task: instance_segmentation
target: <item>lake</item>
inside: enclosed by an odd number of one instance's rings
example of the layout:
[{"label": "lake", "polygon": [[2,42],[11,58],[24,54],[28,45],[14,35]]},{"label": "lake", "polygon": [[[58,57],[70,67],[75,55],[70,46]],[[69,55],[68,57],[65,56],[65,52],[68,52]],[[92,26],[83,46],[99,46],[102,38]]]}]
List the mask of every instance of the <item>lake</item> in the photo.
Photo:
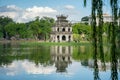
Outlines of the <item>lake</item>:
[{"label": "lake", "polygon": [[87,44],[85,45],[75,46],[66,46],[58,45],[60,46],[54,45],[49,46],[43,45],[23,45],[19,43],[0,43],[0,80],[120,80],[120,56],[118,53],[117,56],[118,57],[117,61],[114,61],[114,59],[111,59],[110,50],[110,48],[106,46],[104,46],[104,56],[101,58],[99,53],[96,57],[92,57],[95,55],[92,52],[93,49],[91,45]]}]

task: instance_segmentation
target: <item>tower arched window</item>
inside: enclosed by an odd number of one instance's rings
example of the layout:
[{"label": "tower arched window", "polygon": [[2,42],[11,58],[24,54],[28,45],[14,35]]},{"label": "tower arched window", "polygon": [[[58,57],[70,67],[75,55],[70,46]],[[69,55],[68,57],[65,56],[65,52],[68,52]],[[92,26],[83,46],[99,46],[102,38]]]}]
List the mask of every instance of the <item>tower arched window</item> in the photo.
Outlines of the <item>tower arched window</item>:
[{"label": "tower arched window", "polygon": [[68,37],[69,41],[71,41],[71,36]]},{"label": "tower arched window", "polygon": [[59,34],[57,37],[59,43]]},{"label": "tower arched window", "polygon": [[68,32],[70,32],[70,28],[68,28]]},{"label": "tower arched window", "polygon": [[65,32],[65,28],[63,28],[62,31]]},{"label": "tower arched window", "polygon": [[58,33],[59,32],[59,28],[57,28]]},{"label": "tower arched window", "polygon": [[63,42],[64,41],[66,40],[66,36],[64,34],[62,37]]}]

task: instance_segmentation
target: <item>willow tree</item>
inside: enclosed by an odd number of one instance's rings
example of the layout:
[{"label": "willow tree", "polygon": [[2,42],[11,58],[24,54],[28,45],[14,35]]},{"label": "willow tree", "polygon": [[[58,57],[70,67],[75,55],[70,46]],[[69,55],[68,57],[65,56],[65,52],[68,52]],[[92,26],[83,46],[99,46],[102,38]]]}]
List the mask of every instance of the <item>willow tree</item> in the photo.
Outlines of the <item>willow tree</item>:
[{"label": "willow tree", "polygon": [[[91,27],[92,25],[91,29],[92,27],[92,37],[93,47],[93,51],[94,55],[93,53],[94,63],[94,71],[95,75],[94,76],[94,80],[99,80],[100,79],[98,74],[99,72],[97,62],[98,49],[97,51],[98,47],[100,52],[101,53],[103,53],[102,36],[102,26],[103,22],[102,13],[102,0],[92,0],[92,5],[91,3],[92,7],[92,12],[91,10],[92,14],[91,12],[92,22],[90,23],[92,23]],[[96,16],[100,17],[99,18],[99,22],[98,31],[97,31]],[[86,0],[84,0],[84,3],[86,7]],[[100,43],[99,46],[98,45],[98,43]]]},{"label": "willow tree", "polygon": [[[103,39],[102,38],[103,30],[102,26],[103,28],[103,10],[102,9],[103,5],[103,1],[101,0],[92,0],[92,5],[91,3],[92,7],[92,12],[91,10],[92,14],[91,12],[92,22],[91,21],[92,25],[92,28],[91,26],[92,30],[92,37],[93,45],[94,49],[93,52],[95,55],[96,56],[99,51],[100,55],[100,58],[102,58],[102,63],[104,60],[103,45]],[[99,21],[98,25],[97,27],[96,21],[96,17],[98,17]],[[86,0],[84,0],[84,4],[86,7]]]},{"label": "willow tree", "polygon": [[102,0],[98,0],[97,7],[97,15],[99,20],[98,29],[98,46],[99,50],[98,50],[100,53],[100,57],[102,62],[104,62],[104,58],[103,45],[103,40],[102,36],[103,32],[103,9],[102,11],[103,5],[103,1]]},{"label": "willow tree", "polygon": [[[92,34],[93,42],[94,52],[93,50],[94,56],[93,55],[94,59],[97,55],[99,50],[101,56],[99,57],[104,57],[103,55],[103,45],[102,36],[103,30],[102,32],[103,28],[102,30],[103,22],[103,12],[102,8],[103,6],[103,1],[106,1],[104,0],[92,0],[92,5],[91,3],[92,7],[92,14],[91,12],[92,16]],[[111,9],[112,13],[112,25],[111,23],[109,33],[111,34],[110,37],[111,41],[110,39],[111,49],[111,66],[112,66],[111,70],[111,74],[112,80],[118,80],[117,73],[117,62],[118,64],[117,60],[116,45],[117,29],[119,29],[117,25],[118,15],[118,0],[109,0],[110,2]],[[96,16],[98,17],[99,21],[98,27],[98,31],[97,32],[96,20]],[[84,4],[86,7],[86,1],[88,0],[84,0]],[[93,62],[95,63],[97,59]],[[104,58],[102,59],[104,62]],[[97,67],[93,68],[96,69],[96,68]],[[117,74],[114,74],[115,73]]]},{"label": "willow tree", "polygon": [[112,19],[113,23],[112,21],[111,32],[112,32],[111,37],[111,67],[112,65],[111,72],[111,76],[112,80],[118,80],[117,66],[118,66],[117,58],[116,45],[116,40],[118,25],[117,26],[118,22],[117,24],[118,16],[118,0],[110,0],[110,3],[112,11]]},{"label": "willow tree", "polygon": [[[94,53],[99,53],[95,50],[97,50],[97,46],[101,55],[102,53],[103,55],[103,39],[102,41],[103,27],[102,29],[103,25],[103,12],[102,8],[103,6],[103,2],[105,2],[105,0],[91,0],[92,2],[91,6],[92,4],[92,14],[91,12],[92,18],[92,30],[93,44],[94,48],[95,46]],[[111,25],[110,24],[111,28],[109,31],[109,33],[111,33],[110,37],[111,39],[110,43],[112,44],[112,47],[116,48],[116,43],[115,45],[116,39],[116,33],[118,32],[116,32],[118,28],[117,24],[118,14],[118,0],[109,0],[110,2],[111,9],[112,13],[112,21],[113,21]],[[97,16],[99,20],[98,27],[98,32],[97,29],[96,25],[97,27],[96,22],[96,18]],[[86,7],[86,1],[88,0],[84,0],[84,4]],[[110,52],[115,53],[115,48],[114,50],[110,49],[113,50]]]}]

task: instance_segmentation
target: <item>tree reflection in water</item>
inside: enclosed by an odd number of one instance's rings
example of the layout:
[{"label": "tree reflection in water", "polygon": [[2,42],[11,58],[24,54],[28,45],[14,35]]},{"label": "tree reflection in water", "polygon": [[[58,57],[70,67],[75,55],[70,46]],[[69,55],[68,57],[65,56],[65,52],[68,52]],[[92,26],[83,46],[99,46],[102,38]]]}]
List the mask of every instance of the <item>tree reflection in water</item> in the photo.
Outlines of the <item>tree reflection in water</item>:
[{"label": "tree reflection in water", "polygon": [[97,59],[97,51],[96,54],[95,52],[93,56],[94,60],[94,74],[93,72],[94,76],[94,80],[100,80],[99,73],[98,63],[96,62],[98,62]]},{"label": "tree reflection in water", "polygon": [[13,62],[12,61],[10,58],[10,57],[7,56],[11,54],[11,46],[8,42],[8,44],[1,44],[0,47],[0,66],[8,65]]},{"label": "tree reflection in water", "polygon": [[118,80],[118,75],[117,68],[118,64],[117,60],[113,60],[111,63],[111,79],[114,80]]},{"label": "tree reflection in water", "polygon": [[[111,69],[111,80],[119,80],[118,77],[118,53],[120,52],[116,52],[118,51],[114,48],[116,47],[111,46],[111,48],[110,55],[111,53],[110,57]],[[97,58],[98,60],[97,55],[98,54],[94,54],[94,80],[101,80],[99,76],[99,67],[97,62],[98,62]],[[106,70],[106,68],[105,61],[101,60],[101,67],[104,69],[102,70]],[[104,57],[101,57],[102,60]],[[107,54],[109,54],[108,52]],[[112,43],[112,45],[113,45],[113,44]],[[102,61],[103,61],[103,62],[102,63]]]},{"label": "tree reflection in water", "polygon": [[[30,61],[30,62],[34,62],[37,66],[42,65],[43,67],[48,66],[50,66],[55,65],[56,69],[56,72],[59,73],[67,72],[68,65],[72,63],[72,59],[76,61],[80,61],[82,66],[87,66],[94,69],[93,73],[94,75],[94,80],[99,80],[103,78],[99,76],[99,73],[102,69],[102,71],[106,71],[106,69],[110,69],[111,67],[111,80],[118,80],[118,71],[117,73],[118,67],[118,62],[119,54],[118,56],[119,51],[120,48],[118,46],[117,49],[119,49],[114,51],[118,51],[116,54],[116,52],[114,53],[109,52],[105,53],[105,57],[104,58],[102,54],[99,58],[100,54],[96,53],[93,54],[92,51],[93,47],[92,49],[91,45],[73,46],[39,46],[24,46],[18,45],[4,44],[5,45],[0,44],[0,66],[6,65],[10,65],[14,60],[26,60],[26,59]],[[111,66],[109,65],[105,65],[106,63],[107,62],[111,62]],[[112,51],[112,48],[111,49]],[[5,50],[7,51],[4,51]]]},{"label": "tree reflection in water", "polygon": [[[118,66],[118,54],[117,56],[118,52],[117,53],[116,48],[113,46],[116,46],[112,44],[111,51],[111,79],[114,80],[118,80],[118,70],[117,72]],[[115,50],[115,51],[114,52],[114,50]]]},{"label": "tree reflection in water", "polygon": [[72,50],[72,46],[23,46],[16,44],[17,45],[12,45],[9,43],[7,44],[1,44],[0,47],[1,50],[0,55],[0,66],[4,65],[8,65],[12,63],[15,60],[24,60],[26,59],[30,61],[35,63],[37,67],[38,66],[41,65],[45,67],[46,66],[54,65],[55,63],[56,71],[57,72],[64,72],[68,71],[65,69],[69,66],[68,65],[72,63],[71,58]]}]

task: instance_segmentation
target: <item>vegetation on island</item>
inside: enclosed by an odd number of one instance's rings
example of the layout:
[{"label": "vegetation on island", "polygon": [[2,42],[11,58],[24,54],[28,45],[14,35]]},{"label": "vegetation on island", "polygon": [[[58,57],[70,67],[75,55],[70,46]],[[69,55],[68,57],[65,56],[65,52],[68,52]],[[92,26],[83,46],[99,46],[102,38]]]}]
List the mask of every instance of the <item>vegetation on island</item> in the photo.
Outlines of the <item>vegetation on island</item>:
[{"label": "vegetation on island", "polygon": [[17,39],[17,40],[22,39],[33,39],[37,40],[38,39],[43,40],[47,40],[49,38],[51,30],[51,26],[52,27],[54,23],[54,19],[53,18],[45,17],[42,18],[36,17],[36,19],[32,21],[25,23],[18,23],[12,20],[11,18],[2,16],[0,18],[0,38],[6,39],[9,40],[14,39],[12,40]]}]

